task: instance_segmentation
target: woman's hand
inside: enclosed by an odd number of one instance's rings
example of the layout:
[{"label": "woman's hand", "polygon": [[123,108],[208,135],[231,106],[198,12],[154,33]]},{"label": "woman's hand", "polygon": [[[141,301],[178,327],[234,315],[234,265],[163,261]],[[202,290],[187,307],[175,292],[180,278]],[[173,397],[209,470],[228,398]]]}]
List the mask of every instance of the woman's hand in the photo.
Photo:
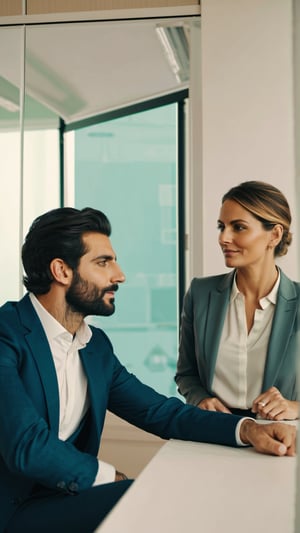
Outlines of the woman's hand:
[{"label": "woman's hand", "polygon": [[125,474],[116,470],[115,479],[115,481],[120,481],[127,480],[128,478]]},{"label": "woman's hand", "polygon": [[265,392],[261,394],[253,401],[252,408],[252,412],[257,413],[261,418],[269,420],[293,420],[299,418],[299,402],[285,399],[280,392],[276,387],[271,387]]},{"label": "woman's hand", "polygon": [[205,398],[196,406],[198,407],[205,410],[227,413],[231,414],[231,412],[218,398],[214,397],[207,397],[209,398]]}]

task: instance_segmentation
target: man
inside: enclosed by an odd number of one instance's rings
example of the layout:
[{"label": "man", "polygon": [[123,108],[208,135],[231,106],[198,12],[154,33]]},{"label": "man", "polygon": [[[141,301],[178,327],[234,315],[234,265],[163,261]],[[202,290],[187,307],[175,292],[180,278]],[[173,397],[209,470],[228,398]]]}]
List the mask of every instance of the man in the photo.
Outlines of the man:
[{"label": "man", "polygon": [[125,369],[114,354],[110,341],[101,329],[87,326],[83,318],[89,315],[111,315],[115,308],[115,293],[125,278],[117,262],[110,240],[110,223],[102,212],[89,208],[84,209],[62,208],[51,211],[34,220],[21,250],[25,273],[24,283],[29,293],[18,302],[8,302],[0,310],[0,489],[1,508],[0,530],[8,533],[25,532],[88,533],[93,531],[133,481],[114,471],[114,467],[98,461],[97,456],[105,415],[107,409],[136,426],[165,438],[174,438],[231,445],[252,445],[260,452],[278,455],[295,455],[295,428],[284,424],[258,425],[255,421],[221,413],[214,413],[183,404],[179,399],[164,397],[142,383]]}]

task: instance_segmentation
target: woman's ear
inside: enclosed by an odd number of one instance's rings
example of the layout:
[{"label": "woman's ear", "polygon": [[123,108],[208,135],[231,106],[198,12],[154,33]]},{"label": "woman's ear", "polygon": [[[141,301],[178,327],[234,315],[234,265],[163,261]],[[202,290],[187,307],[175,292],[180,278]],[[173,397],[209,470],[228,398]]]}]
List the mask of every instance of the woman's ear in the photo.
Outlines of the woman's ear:
[{"label": "woman's ear", "polygon": [[270,242],[269,244],[270,248],[275,248],[280,242],[282,238],[283,234],[283,226],[280,224],[275,224],[271,231],[271,237]]},{"label": "woman's ear", "polygon": [[51,261],[49,267],[54,280],[64,285],[69,285],[70,282],[72,278],[73,273],[71,268],[65,263],[65,261],[59,258],[56,258]]}]

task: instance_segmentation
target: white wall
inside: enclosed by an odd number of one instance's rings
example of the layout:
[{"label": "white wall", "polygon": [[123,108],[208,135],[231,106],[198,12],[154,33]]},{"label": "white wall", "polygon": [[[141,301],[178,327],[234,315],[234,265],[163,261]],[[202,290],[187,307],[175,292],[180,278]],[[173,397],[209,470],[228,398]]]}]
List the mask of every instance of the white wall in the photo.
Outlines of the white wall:
[{"label": "white wall", "polygon": [[[295,141],[296,183],[297,205],[299,205],[300,199],[300,4],[298,0],[294,0],[294,19],[293,23],[294,33],[294,97],[295,113],[294,111],[295,119]],[[300,459],[299,461],[300,453],[300,425],[298,425],[297,448],[297,452],[298,458],[297,463],[296,486],[296,496],[295,501],[300,502]],[[296,504],[295,519],[295,533],[300,532],[300,506]],[[299,396],[300,394],[300,360],[298,360],[298,384]],[[300,261],[300,245],[298,251],[299,263]]]},{"label": "white wall", "polygon": [[285,0],[201,0],[202,80],[202,93],[203,215],[203,243],[202,274],[213,274],[226,270],[217,242],[216,224],[222,195],[232,186],[246,180],[264,180],[272,183],[283,191],[290,204],[294,221],[293,225],[294,241],[287,256],[279,262],[288,275],[299,280],[297,265],[297,242],[298,238],[296,220],[294,154],[293,129],[293,80],[292,57],[292,1]]}]

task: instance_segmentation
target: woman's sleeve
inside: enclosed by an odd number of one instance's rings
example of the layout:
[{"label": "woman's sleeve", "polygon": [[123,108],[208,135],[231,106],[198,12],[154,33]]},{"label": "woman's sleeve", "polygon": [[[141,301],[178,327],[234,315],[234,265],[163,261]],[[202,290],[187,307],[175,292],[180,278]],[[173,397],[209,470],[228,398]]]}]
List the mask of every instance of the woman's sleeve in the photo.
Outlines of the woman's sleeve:
[{"label": "woman's sleeve", "polygon": [[[179,353],[175,378],[178,387],[178,391],[186,398],[187,403],[197,405],[203,399],[211,396],[206,387],[207,376],[205,374],[203,356],[201,352],[201,341],[195,337],[195,331],[197,331],[199,325],[195,324],[195,317],[194,309],[197,303],[194,297],[194,292],[193,287],[196,280],[193,280],[184,298],[183,307],[181,318],[180,332]],[[198,369],[201,368],[201,376]]]}]

